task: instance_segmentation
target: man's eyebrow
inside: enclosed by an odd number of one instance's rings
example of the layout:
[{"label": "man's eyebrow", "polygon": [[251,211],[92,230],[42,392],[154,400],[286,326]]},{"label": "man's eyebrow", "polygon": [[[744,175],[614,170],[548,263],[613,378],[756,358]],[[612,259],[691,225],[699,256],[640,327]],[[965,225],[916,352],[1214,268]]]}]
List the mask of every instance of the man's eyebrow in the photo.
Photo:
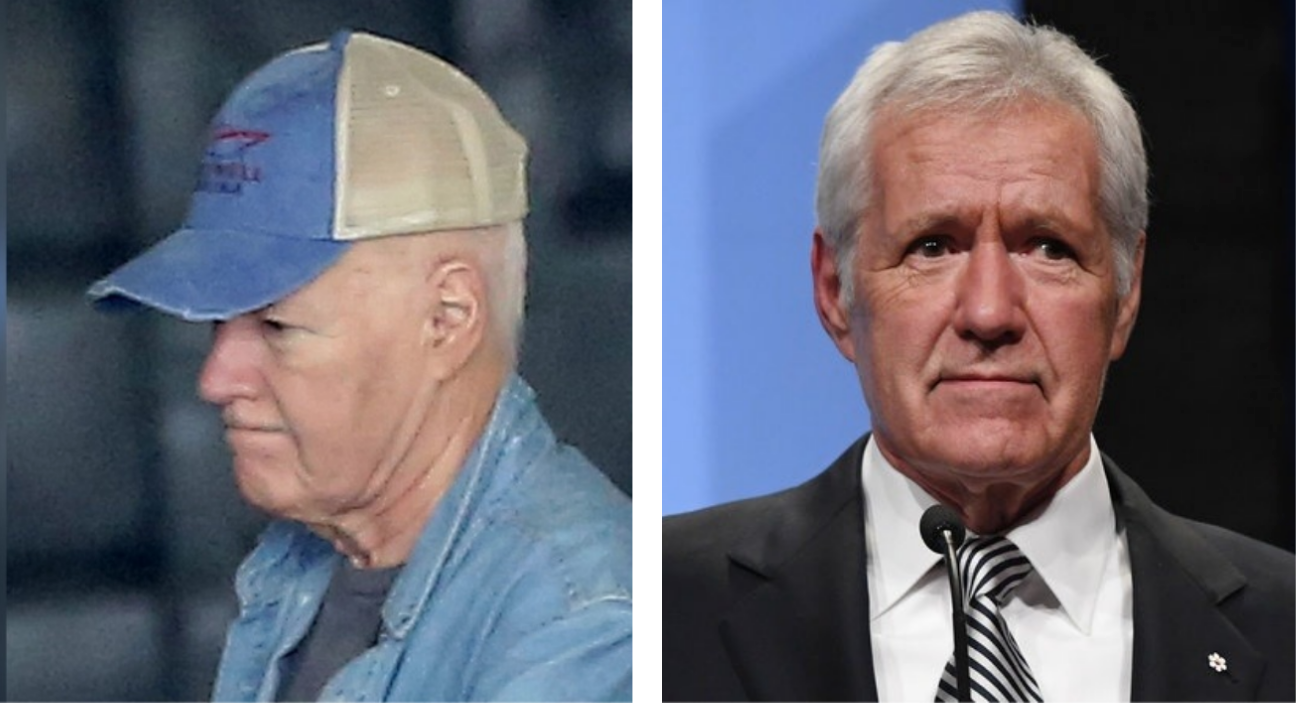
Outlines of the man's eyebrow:
[{"label": "man's eyebrow", "polygon": [[[974,226],[967,221],[966,213],[962,216],[956,212],[945,210],[935,210],[914,215],[901,222],[891,233],[907,237],[938,230]],[[1030,213],[1012,226],[1032,230],[1041,230],[1060,234],[1071,233],[1082,233],[1088,230],[1059,210],[1051,208],[1043,211]]]},{"label": "man's eyebrow", "polygon": [[905,236],[910,236],[929,231],[959,226],[961,222],[958,213],[942,210],[920,213],[910,217],[903,221],[894,229],[894,234]]},{"label": "man's eyebrow", "polygon": [[1051,209],[1045,212],[1029,214],[1020,225],[1029,230],[1040,230],[1060,234],[1082,234],[1088,230],[1062,212]]}]

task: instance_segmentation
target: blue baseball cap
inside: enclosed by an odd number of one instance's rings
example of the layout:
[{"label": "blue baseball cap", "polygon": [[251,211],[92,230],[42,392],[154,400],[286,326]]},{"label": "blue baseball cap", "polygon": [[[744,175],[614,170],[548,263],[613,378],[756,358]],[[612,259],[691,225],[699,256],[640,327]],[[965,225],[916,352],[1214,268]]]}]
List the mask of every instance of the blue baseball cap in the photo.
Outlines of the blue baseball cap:
[{"label": "blue baseball cap", "polygon": [[373,237],[487,227],[523,219],[528,209],[525,182],[526,143],[501,115],[493,102],[473,81],[442,59],[397,42],[369,34],[341,31],[328,42],[286,52],[258,70],[236,88],[213,121],[184,226],[91,286],[88,294],[102,310],[148,306],[190,321],[225,320],[265,307],[293,293],[329,268],[358,240]]}]

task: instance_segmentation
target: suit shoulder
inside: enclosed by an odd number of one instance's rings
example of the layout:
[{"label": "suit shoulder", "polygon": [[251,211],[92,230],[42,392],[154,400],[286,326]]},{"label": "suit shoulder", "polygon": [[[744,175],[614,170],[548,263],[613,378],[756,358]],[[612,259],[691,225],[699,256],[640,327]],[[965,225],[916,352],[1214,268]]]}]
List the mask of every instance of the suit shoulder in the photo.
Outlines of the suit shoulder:
[{"label": "suit shoulder", "polygon": [[699,588],[704,584],[734,583],[729,578],[730,557],[752,570],[763,555],[789,555],[830,523],[839,512],[858,506],[860,501],[859,463],[865,438],[850,447],[823,471],[800,485],[771,494],[727,503],[696,511],[667,517],[663,521],[663,567],[665,588]]},{"label": "suit shoulder", "polygon": [[858,501],[860,496],[858,465],[863,440],[853,445],[825,470],[800,485],[771,494],[722,504],[692,512],[665,517],[663,521],[663,546],[665,565],[668,573],[674,563],[688,563],[698,559],[709,560],[722,556],[737,545],[774,547],[794,545],[810,537],[831,520],[834,514]]},{"label": "suit shoulder", "polygon": [[1192,529],[1229,559],[1244,575],[1250,585],[1265,591],[1286,596],[1283,602],[1290,605],[1292,595],[1296,593],[1296,554],[1225,528],[1195,521],[1187,521]]},{"label": "suit shoulder", "polygon": [[663,522],[663,552],[668,563],[673,559],[683,559],[690,555],[722,553],[738,539],[768,526],[789,503],[798,487],[762,496],[735,501],[681,514],[664,517]]}]

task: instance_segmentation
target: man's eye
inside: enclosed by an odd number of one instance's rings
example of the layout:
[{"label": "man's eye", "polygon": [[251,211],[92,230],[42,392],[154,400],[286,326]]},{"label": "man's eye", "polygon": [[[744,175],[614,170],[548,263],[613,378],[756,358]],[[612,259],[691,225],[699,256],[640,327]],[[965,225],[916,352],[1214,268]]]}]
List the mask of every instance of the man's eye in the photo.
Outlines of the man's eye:
[{"label": "man's eye", "polygon": [[268,333],[277,334],[286,331],[290,326],[279,320],[268,318],[263,318],[261,321],[262,328]]},{"label": "man's eye", "polygon": [[1054,260],[1075,259],[1075,252],[1067,245],[1055,239],[1047,238],[1043,238],[1036,240],[1033,244],[1032,249],[1041,253],[1046,259]]},{"label": "man's eye", "polygon": [[909,251],[924,258],[936,258],[949,254],[951,249],[946,238],[934,236],[920,238],[912,244]]}]

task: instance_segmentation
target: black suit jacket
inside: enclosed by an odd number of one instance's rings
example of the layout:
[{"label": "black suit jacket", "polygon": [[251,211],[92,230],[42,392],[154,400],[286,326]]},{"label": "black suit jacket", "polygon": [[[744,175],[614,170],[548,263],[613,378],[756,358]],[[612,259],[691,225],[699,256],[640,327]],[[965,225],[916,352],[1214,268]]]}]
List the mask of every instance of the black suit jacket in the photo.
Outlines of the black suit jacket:
[{"label": "black suit jacket", "polygon": [[[779,493],[664,519],[664,630],[663,691],[665,701],[877,701],[870,642],[859,466],[866,437],[855,443],[822,474],[799,486]],[[1125,527],[1133,580],[1134,626],[1131,697],[1136,701],[1294,701],[1296,691],[1296,555],[1231,532],[1174,516],[1152,503],[1143,490],[1103,456],[1116,514]],[[1209,653],[1225,656],[1228,670],[1219,674],[1208,666]]]}]

